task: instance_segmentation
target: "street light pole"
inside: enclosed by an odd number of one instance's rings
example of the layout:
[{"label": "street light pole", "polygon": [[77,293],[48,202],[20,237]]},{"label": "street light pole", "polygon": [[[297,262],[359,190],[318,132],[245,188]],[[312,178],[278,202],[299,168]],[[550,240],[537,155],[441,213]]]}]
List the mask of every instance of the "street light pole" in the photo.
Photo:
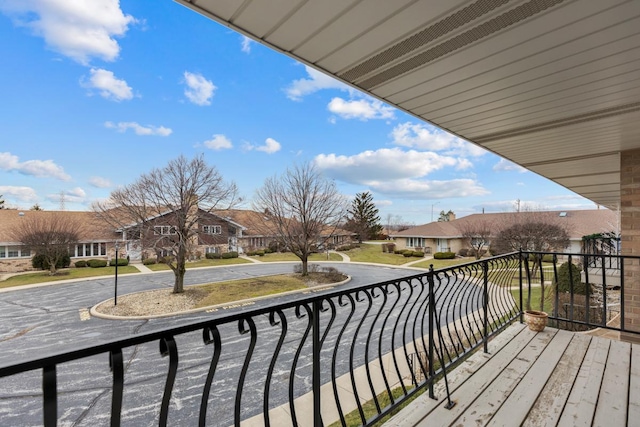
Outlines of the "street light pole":
[{"label": "street light pole", "polygon": [[434,206],[440,203],[441,202],[436,202],[431,205],[431,222],[433,222],[434,214]]},{"label": "street light pole", "polygon": [[114,306],[118,305],[117,304],[117,292],[118,272],[118,259],[119,243],[117,240],[115,243],[115,274],[114,295]]}]

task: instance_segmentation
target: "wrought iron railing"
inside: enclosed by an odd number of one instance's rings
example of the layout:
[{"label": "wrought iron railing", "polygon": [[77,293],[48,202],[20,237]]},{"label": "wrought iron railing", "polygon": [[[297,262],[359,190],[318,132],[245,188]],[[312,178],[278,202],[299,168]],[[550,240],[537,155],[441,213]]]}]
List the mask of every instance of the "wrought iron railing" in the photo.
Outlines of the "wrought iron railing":
[{"label": "wrought iron railing", "polygon": [[634,333],[625,323],[625,266],[640,264],[640,256],[623,256],[615,254],[569,253],[556,253],[532,252],[522,254],[522,273],[524,294],[519,306],[546,312],[549,317],[549,325],[564,329],[582,331],[598,328]]},{"label": "wrought iron railing", "polygon": [[212,425],[217,426],[240,425],[241,421],[258,425],[347,425],[349,417],[355,417],[355,423],[368,426],[400,407],[409,398],[425,389],[434,397],[433,382],[475,349],[486,347],[490,337],[521,316],[522,274],[529,271],[528,257],[515,253],[443,269],[433,270],[396,280],[340,290],[320,292],[263,308],[242,309],[227,315],[213,314],[211,319],[53,355],[31,359],[0,368],[0,386],[19,381],[21,385],[21,401],[14,409],[24,424],[58,425],[79,412],[86,425]]}]

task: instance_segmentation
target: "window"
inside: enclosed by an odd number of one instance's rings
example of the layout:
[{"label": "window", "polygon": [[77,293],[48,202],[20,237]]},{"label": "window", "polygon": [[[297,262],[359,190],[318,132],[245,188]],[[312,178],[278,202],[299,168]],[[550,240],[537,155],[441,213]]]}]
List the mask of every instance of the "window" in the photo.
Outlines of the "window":
[{"label": "window", "polygon": [[90,243],[78,244],[76,245],[74,257],[104,256],[106,255],[106,243],[102,242],[96,243]]},{"label": "window", "polygon": [[18,247],[8,247],[8,257],[11,258],[16,258],[20,256],[20,252]]},{"label": "window", "polygon": [[203,228],[203,232],[206,234],[222,234],[221,227],[220,225],[204,225]]},{"label": "window", "polygon": [[424,238],[410,237],[408,238],[407,239],[407,246],[410,247],[424,247],[425,245],[425,240]]},{"label": "window", "polygon": [[157,235],[173,235],[177,234],[177,230],[175,226],[164,225],[162,226],[154,226],[154,234]]},{"label": "window", "polygon": [[5,258],[6,256],[6,247],[4,246],[0,246],[0,258]]},{"label": "window", "polygon": [[260,237],[251,237],[249,242],[250,246],[255,247],[265,247],[264,240],[264,238]]},{"label": "window", "polygon": [[205,249],[205,253],[220,253],[220,249],[217,247],[206,247]]}]

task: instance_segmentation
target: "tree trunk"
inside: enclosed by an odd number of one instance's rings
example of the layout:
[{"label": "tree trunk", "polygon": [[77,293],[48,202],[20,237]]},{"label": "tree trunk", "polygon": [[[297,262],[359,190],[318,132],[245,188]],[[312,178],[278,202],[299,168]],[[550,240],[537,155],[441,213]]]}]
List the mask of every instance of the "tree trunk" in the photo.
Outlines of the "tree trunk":
[{"label": "tree trunk", "polygon": [[302,265],[302,276],[307,276],[308,274],[308,257],[307,255],[303,255],[305,256],[301,257]]},{"label": "tree trunk", "polygon": [[186,270],[184,263],[182,263],[177,265],[175,272],[174,270],[175,278],[173,293],[175,294],[184,293],[184,278]]}]

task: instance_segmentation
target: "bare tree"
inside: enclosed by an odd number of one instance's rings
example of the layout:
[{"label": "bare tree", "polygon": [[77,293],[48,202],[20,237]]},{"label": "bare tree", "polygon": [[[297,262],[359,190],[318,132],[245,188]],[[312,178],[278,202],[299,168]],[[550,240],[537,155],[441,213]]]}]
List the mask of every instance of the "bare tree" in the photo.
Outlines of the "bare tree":
[{"label": "bare tree", "polygon": [[[182,156],[172,160],[164,167],[152,171],[139,177],[134,183],[114,191],[106,202],[94,204],[94,209],[102,219],[115,228],[126,230],[129,236],[139,240],[144,248],[151,248],[158,252],[162,251],[170,254],[168,265],[175,274],[173,293],[182,293],[184,289],[184,278],[187,258],[193,246],[197,244],[200,231],[198,227],[199,211],[210,213],[216,210],[232,208],[238,201],[237,190],[235,183],[226,182],[215,167],[207,165],[202,156],[189,160]],[[158,232],[158,218],[162,218],[162,226],[167,228]]]},{"label": "bare tree", "polygon": [[55,275],[57,270],[63,259],[69,257],[69,249],[79,241],[82,226],[80,222],[75,220],[72,215],[56,212],[34,212],[24,216],[17,226],[11,232],[13,239],[20,242],[36,256],[42,257],[44,266],[49,268],[50,275]]},{"label": "bare tree", "polygon": [[270,218],[267,222],[271,228],[271,233],[281,237],[282,241],[302,262],[302,275],[308,275],[308,258],[318,244],[324,244],[333,233],[344,218],[347,204],[345,199],[338,191],[334,182],[324,178],[311,163],[287,169],[283,176],[276,176],[266,179],[263,187],[257,190],[253,204],[254,209],[265,213]]},{"label": "bare tree", "polygon": [[499,229],[492,244],[492,249],[499,253],[519,250],[544,252],[554,250],[560,250],[566,248],[569,244],[569,231],[565,223],[555,214],[551,212],[533,211],[522,211],[508,217],[511,218]]},{"label": "bare tree", "polygon": [[456,225],[468,247],[471,249],[476,259],[480,259],[490,242],[491,238],[495,233],[495,225],[490,221],[485,220],[473,221],[463,221]]}]

